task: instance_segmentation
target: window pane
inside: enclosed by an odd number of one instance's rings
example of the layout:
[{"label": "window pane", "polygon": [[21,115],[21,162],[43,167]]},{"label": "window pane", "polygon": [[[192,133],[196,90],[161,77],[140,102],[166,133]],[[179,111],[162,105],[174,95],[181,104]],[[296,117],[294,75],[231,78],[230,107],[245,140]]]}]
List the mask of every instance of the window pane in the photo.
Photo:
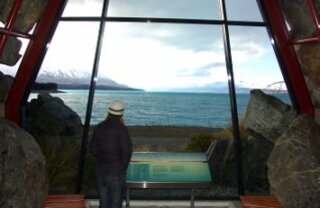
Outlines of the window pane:
[{"label": "window pane", "polygon": [[78,169],[79,160],[80,146],[88,96],[87,90],[90,82],[91,72],[93,64],[98,28],[99,24],[95,23],[71,22],[61,22],[58,26],[46,56],[36,80],[35,89],[29,96],[26,112],[28,125],[26,125],[27,130],[33,135],[39,144],[46,158],[50,187],[50,193],[73,193]]},{"label": "window pane", "polygon": [[67,3],[67,4],[62,15],[63,17],[72,16],[101,16],[102,12],[103,0],[68,0]]},{"label": "window pane", "polygon": [[221,19],[220,16],[218,0],[173,0],[169,1],[157,0],[124,0],[120,1],[116,0],[110,0],[108,16],[113,17],[122,17],[120,16],[129,17],[144,17],[167,18],[176,18],[199,19]]},{"label": "window pane", "polygon": [[[3,53],[0,57],[0,83],[1,93],[0,100],[4,102],[7,98],[8,93],[11,88],[11,85],[15,77],[21,62],[25,54],[26,49],[29,43],[29,40],[18,38],[10,37],[7,42],[5,46],[5,49]],[[13,62],[13,64],[14,65],[9,64]]]},{"label": "window pane", "polygon": [[[215,140],[218,144],[209,158],[210,169],[214,179],[214,187],[210,189],[197,189],[196,196],[207,197],[237,196],[237,189],[236,170],[234,148],[227,149],[234,136],[230,132],[230,122],[231,118],[226,68],[224,55],[222,31],[220,26],[209,26],[169,24],[107,23],[103,44],[98,76],[97,87],[95,94],[91,124],[93,126],[105,119],[111,100],[118,99],[122,100],[125,105],[124,120],[129,129],[133,142],[135,152],[160,152],[168,157],[172,157],[168,152],[184,153],[188,151],[205,153],[209,148],[211,141]],[[131,190],[131,197],[153,198],[180,197],[189,198],[190,190],[174,190]],[[87,193],[96,193],[93,180],[94,176],[92,170],[86,168],[85,172],[87,185],[85,189]],[[108,90],[106,78],[113,80],[113,85],[123,90],[116,91]],[[226,152],[230,153],[229,161],[223,164],[219,162]],[[167,166],[163,166],[161,170],[165,171]],[[91,167],[89,161],[86,165]],[[152,163],[150,169],[152,175]]]},{"label": "window pane", "polygon": [[257,4],[256,0],[248,0],[244,1],[234,0],[225,0],[226,4],[227,16],[228,20],[244,21],[248,21],[261,22],[263,21],[259,8]]},{"label": "window pane", "polygon": [[[41,16],[44,10],[47,5],[48,1],[39,1],[35,2],[21,1],[21,5],[19,7],[19,11],[11,21],[10,23],[12,27],[13,31],[26,33],[30,31]],[[13,4],[18,2],[12,1],[0,1],[0,21],[8,24],[9,19],[11,10],[15,4]]]},{"label": "window pane", "polygon": [[312,18],[312,15],[309,8],[308,1],[291,1],[286,0],[282,1],[278,1],[281,8],[286,24],[289,34],[290,38],[300,38],[309,37],[316,34],[317,33],[317,29],[315,24]]},{"label": "window pane", "polygon": [[262,137],[249,133],[244,125],[244,119],[250,96],[249,92],[254,89],[259,89],[268,94],[280,98],[284,103],[291,104],[289,96],[275,55],[270,43],[266,29],[262,27],[230,27],[230,37],[234,72],[239,118],[240,137],[242,140],[242,146],[244,178],[244,183],[247,194],[258,195],[269,195],[270,193],[267,175],[267,160],[272,148],[272,143]]},{"label": "window pane", "polygon": [[[5,49],[0,57],[0,69],[3,73],[8,74],[14,77],[16,73],[23,57],[25,53],[28,43],[29,45],[29,40],[24,39],[20,38],[10,37],[9,38],[5,46]],[[13,65],[10,65],[12,61]],[[17,61],[15,64],[13,62]]]}]

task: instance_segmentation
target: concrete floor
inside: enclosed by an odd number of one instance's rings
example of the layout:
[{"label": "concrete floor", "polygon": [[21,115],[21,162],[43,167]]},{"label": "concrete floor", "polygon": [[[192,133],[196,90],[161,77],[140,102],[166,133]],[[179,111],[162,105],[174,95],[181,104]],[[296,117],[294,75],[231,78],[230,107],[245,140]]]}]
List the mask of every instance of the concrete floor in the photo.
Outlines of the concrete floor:
[{"label": "concrete floor", "polygon": [[[182,208],[190,208],[191,206],[190,201],[175,201],[171,200],[165,201],[167,200],[159,201],[147,201],[133,200],[131,201],[130,202],[130,208]],[[195,201],[195,208],[241,208],[241,205],[239,201]],[[98,208],[98,204],[99,204],[98,200],[86,200],[86,204],[87,208]],[[123,207],[125,208],[125,204]]]}]

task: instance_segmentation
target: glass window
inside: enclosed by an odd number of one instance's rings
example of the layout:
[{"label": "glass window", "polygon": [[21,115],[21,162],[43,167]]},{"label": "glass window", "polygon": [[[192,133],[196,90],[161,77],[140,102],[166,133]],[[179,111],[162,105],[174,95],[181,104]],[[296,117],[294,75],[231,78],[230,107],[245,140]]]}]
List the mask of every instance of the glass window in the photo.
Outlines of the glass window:
[{"label": "glass window", "polygon": [[289,34],[290,38],[304,38],[309,37],[316,34],[317,33],[317,29],[314,21],[313,21],[311,12],[308,3],[308,1],[298,1],[294,2],[290,1],[279,1],[280,9],[281,7],[283,15]]},{"label": "glass window", "polygon": [[172,1],[164,0],[124,0],[120,1],[116,0],[110,0],[110,3],[108,12],[108,16],[113,17],[143,17],[166,18],[175,18],[198,19],[221,19],[218,0],[170,0]]},{"label": "glass window", "polygon": [[315,8],[318,16],[317,17],[319,21],[320,18],[320,2],[318,1],[314,1],[315,3]]},{"label": "glass window", "polygon": [[[19,11],[11,23],[12,23],[13,31],[26,33],[30,31],[36,22],[42,14],[46,6],[48,1],[38,1],[34,3],[35,2],[22,1],[22,2],[19,8]],[[16,2],[12,1],[1,1],[0,4],[0,21],[4,22],[8,21],[9,15],[13,6]]]},{"label": "glass window", "polygon": [[261,22],[263,21],[259,8],[257,4],[256,0],[246,0],[245,2],[237,0],[225,0],[226,4],[227,16],[228,20],[242,21],[246,21]]},{"label": "glass window", "polygon": [[[115,99],[123,100],[125,107],[124,121],[132,137],[135,153],[162,155],[171,152],[165,158],[180,152],[187,155],[191,152],[196,152],[207,157],[213,184],[210,189],[196,190],[196,197],[210,198],[238,196],[237,165],[237,155],[235,151],[233,130],[228,81],[222,25],[201,25],[166,23],[105,22],[106,26],[100,57],[95,57],[97,40],[100,21],[84,22],[76,18],[72,21],[60,22],[40,70],[26,108],[26,129],[37,139],[47,159],[50,184],[50,193],[73,193],[78,169],[80,146],[85,120],[90,81],[94,59],[99,58],[98,72],[90,122],[89,131],[89,143],[94,126],[106,118],[110,102]],[[249,27],[244,25],[229,27],[236,92],[238,115],[241,123],[249,98],[250,89],[261,89],[291,103],[279,67],[264,27]],[[110,0],[107,15],[111,17],[124,17],[195,19],[221,20],[219,0],[177,0],[173,1],[153,0]],[[228,20],[263,22],[256,1],[250,0],[245,2],[226,0]],[[101,18],[103,0],[69,0],[62,17],[97,17]],[[82,192],[90,196],[97,196],[95,178],[95,160],[88,150],[85,157]],[[131,196],[143,198],[190,197],[190,191],[162,190],[134,190]],[[269,193],[265,185],[266,178],[250,177],[245,171],[245,185],[256,184],[253,188],[247,189],[252,193]],[[249,135],[240,123],[240,139],[248,139]],[[169,169],[164,165],[153,170],[163,173]],[[267,169],[254,169],[252,173],[261,172],[264,177]],[[176,166],[169,170],[182,171],[181,167]]]},{"label": "glass window", "polygon": [[101,16],[102,12],[103,2],[103,0],[68,0],[67,3],[67,4],[62,15],[64,17],[72,16],[73,17],[93,17],[91,16],[97,17]]},{"label": "glass window", "polygon": [[237,103],[239,122],[239,130],[242,143],[242,149],[244,184],[246,193],[252,195],[269,195],[270,191],[267,175],[267,160],[270,154],[273,145],[267,140],[255,135],[251,135],[244,125],[244,119],[247,107],[250,97],[250,91],[254,89],[260,89],[265,93],[277,97],[285,103],[291,104],[290,98],[285,84],[276,58],[265,27],[245,27],[235,26],[230,28],[230,36],[236,91]]},{"label": "glass window", "polygon": [[19,38],[9,37],[8,41],[5,46],[5,49],[0,57],[0,72],[11,77],[10,80],[11,80],[10,85],[11,86],[12,81],[16,74],[25,53],[27,45],[29,44],[29,40],[21,38]]},{"label": "glass window", "polygon": [[[211,189],[197,190],[197,196],[237,196],[236,169],[234,157],[224,164],[219,163],[226,151],[232,152],[235,150],[227,148],[233,137],[230,128],[231,117],[226,69],[223,45],[222,31],[220,26],[200,25],[121,23],[107,23],[103,43],[93,107],[91,126],[95,126],[99,122],[103,121],[107,117],[108,106],[113,99],[121,99],[125,105],[124,120],[129,129],[133,142],[135,152],[157,152],[166,153],[168,158],[172,152],[201,152],[205,154],[214,139],[222,149],[215,149],[210,158],[210,169],[214,179],[215,186]],[[151,192],[147,190],[131,190],[131,197],[167,197],[168,192],[171,197],[177,196],[189,197],[189,189],[178,192],[174,190],[155,190]],[[85,194],[96,194],[94,179],[94,169],[85,168]],[[86,167],[92,167],[92,156],[88,155]],[[161,171],[167,170],[163,165]],[[119,89],[111,91],[112,87]],[[218,152],[222,154],[212,156]]]},{"label": "glass window", "polygon": [[50,187],[50,193],[73,193],[78,169],[80,148],[84,121],[84,116],[86,111],[88,96],[88,92],[93,64],[99,25],[97,23],[79,22],[60,22],[54,36],[33,88],[33,90],[29,97],[26,112],[27,121],[29,121],[27,129],[35,138],[39,144],[46,158]]}]

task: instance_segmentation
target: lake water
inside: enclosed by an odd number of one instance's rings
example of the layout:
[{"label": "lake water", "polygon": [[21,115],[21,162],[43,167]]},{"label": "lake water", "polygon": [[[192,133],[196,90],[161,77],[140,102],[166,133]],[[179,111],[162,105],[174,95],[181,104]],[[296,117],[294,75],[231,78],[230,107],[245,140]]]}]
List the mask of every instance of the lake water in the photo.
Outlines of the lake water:
[{"label": "lake water", "polygon": [[[96,124],[104,119],[107,114],[108,106],[111,100],[118,99],[123,100],[125,107],[125,112],[124,116],[125,122],[128,126],[139,125],[143,126],[162,125],[185,126],[214,127],[224,127],[231,122],[231,112],[229,95],[217,93],[184,93],[162,92],[127,91],[118,91],[96,90],[94,100],[91,118],[91,124]],[[88,90],[61,90],[65,93],[55,93],[50,95],[60,97],[64,102],[67,105],[79,115],[84,123],[88,97]],[[249,94],[237,94],[237,104],[239,119],[243,118],[249,99]],[[290,104],[289,98],[287,94],[277,94],[281,99]],[[36,94],[31,94],[29,100],[36,97]]]}]

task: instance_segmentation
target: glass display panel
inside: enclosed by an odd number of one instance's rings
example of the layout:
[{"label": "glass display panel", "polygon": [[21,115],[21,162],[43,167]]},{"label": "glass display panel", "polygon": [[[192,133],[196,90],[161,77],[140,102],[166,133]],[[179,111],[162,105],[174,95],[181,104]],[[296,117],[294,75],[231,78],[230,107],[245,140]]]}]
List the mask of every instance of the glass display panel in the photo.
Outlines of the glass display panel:
[{"label": "glass display panel", "polygon": [[68,0],[66,6],[62,15],[62,17],[94,17],[92,16],[96,17],[101,16],[102,12],[102,9],[104,0]]},{"label": "glass display panel", "polygon": [[128,169],[127,174],[127,181],[132,182],[142,182],[140,183],[149,182],[190,182],[206,182],[210,183],[212,180],[207,161],[207,157],[205,153],[179,153],[157,152],[135,152],[132,156],[131,162]]},{"label": "glass display panel", "polygon": [[165,18],[174,18],[197,19],[221,19],[218,0],[173,0],[169,1],[157,0],[124,0],[120,1],[116,0],[110,0],[109,8],[108,12],[108,16],[113,17],[142,17]]},{"label": "glass display panel", "polygon": [[[274,115],[268,114],[264,119],[260,117],[260,113],[254,113],[258,108],[260,112],[268,112],[269,109],[264,108],[265,106],[276,105],[276,101],[268,105],[267,101],[271,102],[271,98],[266,96],[272,96],[273,100],[277,99],[279,103],[292,105],[276,58],[268,36],[266,28],[262,27],[229,27],[235,82],[239,123],[239,129],[242,146],[242,152],[244,176],[244,184],[246,193],[250,195],[270,195],[269,184],[267,174],[267,161],[273,146],[273,144],[266,137],[267,133],[260,137],[252,132],[261,132],[253,127],[253,123],[258,122],[262,119],[263,125],[255,124],[261,128],[272,129],[279,119],[274,122],[268,120],[275,116],[280,116],[280,112],[275,112]],[[249,102],[253,95],[251,94],[252,90],[260,90],[265,96],[260,95],[255,97],[255,104],[248,106]],[[253,107],[258,103],[259,107]],[[247,128],[251,129],[250,133]],[[254,115],[256,118],[254,122]]]},{"label": "glass display panel", "polygon": [[248,21],[259,22],[263,22],[263,20],[256,0],[246,0],[245,2],[237,0],[225,0],[226,4],[227,19],[229,20],[240,21]]},{"label": "glass display panel", "polygon": [[78,22],[61,22],[58,26],[39,73],[33,86],[33,90],[29,97],[26,109],[26,130],[31,133],[39,144],[45,156],[48,168],[49,186],[49,193],[73,193],[74,191],[79,162],[80,146],[84,121],[84,117],[87,105],[88,91],[96,46],[96,42],[99,25],[96,23]]}]

